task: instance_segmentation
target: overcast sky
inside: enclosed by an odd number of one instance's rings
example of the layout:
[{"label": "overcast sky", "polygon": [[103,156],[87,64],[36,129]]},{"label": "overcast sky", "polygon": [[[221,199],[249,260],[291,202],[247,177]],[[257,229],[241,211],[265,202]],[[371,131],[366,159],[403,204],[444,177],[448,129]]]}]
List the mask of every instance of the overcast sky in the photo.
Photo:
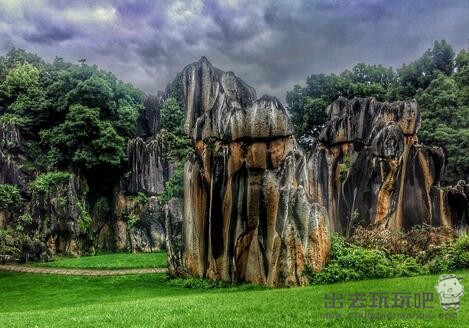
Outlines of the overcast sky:
[{"label": "overcast sky", "polygon": [[444,38],[457,50],[468,46],[469,30],[469,0],[377,0],[257,1],[253,0],[203,1],[96,0],[84,1],[56,0],[0,0],[0,54],[5,54],[12,46],[26,49],[50,60],[57,56],[73,62],[82,58],[116,74],[120,79],[131,82],[149,94],[163,88],[187,64],[197,60],[204,54],[217,67],[234,72],[258,91],[258,95],[272,94],[284,101],[286,91],[298,83],[302,84],[308,74],[339,72],[359,62],[376,63],[397,67],[420,56],[435,40]]}]

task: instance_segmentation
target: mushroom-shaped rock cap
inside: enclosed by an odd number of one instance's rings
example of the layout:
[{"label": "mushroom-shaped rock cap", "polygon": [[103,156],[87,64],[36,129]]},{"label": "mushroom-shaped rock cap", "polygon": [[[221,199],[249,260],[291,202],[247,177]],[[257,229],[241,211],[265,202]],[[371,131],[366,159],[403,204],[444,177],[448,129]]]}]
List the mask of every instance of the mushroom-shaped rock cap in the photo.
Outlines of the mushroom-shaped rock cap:
[{"label": "mushroom-shaped rock cap", "polygon": [[225,72],[212,66],[206,57],[202,57],[199,61],[186,66],[181,73],[183,92],[186,111],[185,130],[186,134],[196,140],[205,140],[211,138],[222,140],[227,142],[246,139],[272,139],[293,135],[293,129],[286,110],[276,98],[268,96],[264,96],[257,100],[255,90],[231,72]]},{"label": "mushroom-shaped rock cap", "polygon": [[326,111],[329,117],[329,121],[320,134],[319,139],[322,143],[329,145],[343,143],[348,143],[360,140],[368,143],[372,141],[375,135],[383,128],[394,122],[398,124],[404,135],[415,135],[420,125],[420,115],[416,101],[398,101],[390,103],[377,101],[375,98],[356,98],[349,100],[343,97],[340,97],[327,107]]}]

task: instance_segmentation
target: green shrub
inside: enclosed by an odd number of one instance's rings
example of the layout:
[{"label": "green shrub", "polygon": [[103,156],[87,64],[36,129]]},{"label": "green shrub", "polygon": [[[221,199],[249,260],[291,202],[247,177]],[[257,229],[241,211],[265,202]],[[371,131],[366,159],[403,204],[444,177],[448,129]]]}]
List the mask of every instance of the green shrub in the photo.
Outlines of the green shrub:
[{"label": "green shrub", "polygon": [[36,179],[32,183],[31,181],[30,187],[33,192],[41,193],[45,193],[49,191],[52,187],[65,184],[69,182],[70,176],[70,172],[64,172],[58,171],[56,172],[51,172],[38,175]]},{"label": "green shrub", "polygon": [[170,97],[165,100],[163,105],[161,109],[161,124],[163,128],[175,134],[182,134],[183,130],[184,120],[184,109],[180,105],[176,98]]},{"label": "green shrub", "polygon": [[396,255],[391,255],[391,263],[393,267],[394,272],[394,276],[401,277],[406,277],[420,275],[425,274],[429,271],[420,264],[419,264],[415,258],[406,256],[401,254]]},{"label": "green shrub", "polygon": [[452,247],[449,256],[449,264],[452,269],[467,268],[469,267],[469,233],[464,233],[457,238],[452,245]]},{"label": "green shrub", "polygon": [[1,116],[0,117],[0,123],[6,126],[21,126],[25,124],[26,120],[25,118],[18,115],[9,113],[6,113]]},{"label": "green shrub", "polygon": [[193,150],[189,139],[184,135],[179,135],[175,133],[170,132],[164,129],[160,133],[161,141],[164,148],[164,159],[172,161],[179,160],[184,161],[187,157]]},{"label": "green shrub", "polygon": [[354,162],[354,161],[350,155],[344,155],[342,162],[338,164],[339,174],[339,180],[342,182],[344,182],[346,178],[348,173],[352,166]]},{"label": "green shrub", "polygon": [[173,176],[165,183],[165,187],[163,191],[159,196],[159,200],[161,204],[166,204],[171,198],[175,197],[182,198],[184,195],[184,166],[182,163],[178,163],[175,171]]},{"label": "green shrub", "polygon": [[343,237],[336,234],[332,236],[330,260],[324,269],[320,272],[314,272],[311,268],[307,268],[303,273],[309,280],[313,284],[333,283],[343,281],[386,278],[398,276],[413,276],[428,273],[427,269],[420,264],[413,258],[403,255],[395,255],[389,256],[385,252],[375,249],[368,249],[352,244],[346,242]]},{"label": "green shrub", "polygon": [[382,251],[389,255],[402,254],[416,259],[418,263],[423,264],[427,263],[444,252],[445,245],[450,244],[455,237],[453,230],[442,227],[434,227],[426,225],[415,226],[407,232],[399,231],[393,231],[386,229],[376,229],[369,227],[365,228],[361,226],[356,226],[350,239],[351,243],[358,246],[369,249],[377,249]]},{"label": "green shrub", "polygon": [[132,228],[137,225],[137,224],[140,220],[139,216],[135,214],[130,214],[128,220],[127,219],[127,224],[128,228]]},{"label": "green shrub", "polygon": [[68,201],[67,197],[61,196],[57,198],[57,202],[59,206],[64,207],[67,205]]},{"label": "green shrub", "polygon": [[25,213],[18,217],[17,224],[15,228],[16,231],[18,232],[22,232],[24,231],[26,227],[28,227],[32,224],[33,220],[33,219],[29,213]]},{"label": "green shrub", "polygon": [[0,210],[9,210],[17,208],[20,204],[21,199],[20,192],[17,186],[16,185],[6,184],[0,184]]},{"label": "green shrub", "polygon": [[86,205],[81,202],[77,202],[76,206],[79,212],[79,224],[80,232],[85,233],[88,231],[90,226],[91,226],[92,220],[91,216],[87,210],[86,209]]},{"label": "green shrub", "polygon": [[32,216],[28,213],[25,213],[20,216],[19,215],[18,222],[21,223],[23,225],[28,225],[32,224],[33,220]]},{"label": "green shrub", "polygon": [[442,252],[442,253],[434,258],[429,262],[426,265],[426,266],[428,270],[431,274],[436,274],[449,271],[450,269],[450,264],[448,255],[446,252]]},{"label": "green shrub", "polygon": [[0,239],[5,239],[11,236],[10,235],[10,234],[8,230],[7,229],[3,229],[1,230],[0,231]]},{"label": "green shrub", "polygon": [[142,192],[140,192],[135,196],[135,200],[140,204],[145,205],[149,202],[149,198],[148,195]]},{"label": "green shrub", "polygon": [[346,247],[345,239],[341,236],[337,234],[333,234],[331,238],[331,245],[330,258],[333,259],[337,259],[344,255],[347,252]]},{"label": "green shrub", "polygon": [[[444,237],[435,235],[433,230],[426,232],[420,228],[416,228],[405,234],[392,235],[388,234],[381,235],[385,238],[380,240],[380,234],[359,232],[361,236],[369,236],[361,241],[365,247],[348,242],[340,235],[334,234],[331,240],[331,251],[329,261],[324,269],[320,272],[316,272],[308,267],[302,272],[312,284],[334,283],[341,281],[413,276],[431,273],[436,274],[469,267],[469,234],[464,234],[455,239],[452,243]],[[428,250],[410,242],[420,236],[424,241],[432,239]],[[413,256],[417,253],[426,252],[426,256]],[[387,253],[384,250],[384,245],[388,245]],[[435,241],[442,242],[439,246]],[[412,245],[417,247],[411,250]]]}]

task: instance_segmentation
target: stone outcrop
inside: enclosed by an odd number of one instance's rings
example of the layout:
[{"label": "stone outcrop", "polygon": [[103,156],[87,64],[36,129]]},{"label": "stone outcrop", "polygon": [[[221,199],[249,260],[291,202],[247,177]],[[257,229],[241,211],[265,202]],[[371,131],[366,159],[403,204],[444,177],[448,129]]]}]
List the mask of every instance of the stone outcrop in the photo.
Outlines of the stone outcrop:
[{"label": "stone outcrop", "polygon": [[157,95],[149,95],[145,97],[144,104],[144,109],[142,113],[139,117],[137,123],[137,136],[145,138],[147,137],[151,137],[159,133],[161,129],[160,111],[164,102],[165,94],[162,92],[158,92]]},{"label": "stone outcrop", "polygon": [[46,242],[49,252],[53,255],[56,253],[63,254],[78,255],[82,247],[81,242],[87,242],[83,239],[79,238],[83,226],[87,224],[84,214],[86,203],[84,196],[83,190],[86,190],[86,182],[72,174],[67,183],[51,186],[45,193],[39,192],[33,192],[30,207],[30,211],[33,222],[33,226],[43,233],[39,240]]},{"label": "stone outcrop", "polygon": [[168,270],[171,275],[179,275],[183,274],[182,269],[182,264],[184,248],[183,231],[183,203],[182,199],[172,197],[164,207],[164,212],[166,232],[166,247],[168,262]]},{"label": "stone outcrop", "polygon": [[457,232],[465,232],[469,231],[469,186],[464,180],[460,180],[456,185],[448,188],[446,194],[447,202],[452,220],[453,226],[457,227],[456,228]]},{"label": "stone outcrop", "polygon": [[[195,153],[185,164],[185,181],[183,234],[184,242],[181,263],[176,271],[195,276],[224,280],[246,281],[279,286],[306,284],[302,271],[308,266],[316,270],[322,269],[330,248],[327,214],[324,208],[313,203],[309,194],[309,181],[305,158],[294,137],[291,123],[285,109],[276,98],[264,96],[257,100],[254,90],[231,72],[225,72],[213,67],[204,56],[198,62],[188,65],[182,72],[182,84],[186,113],[185,132],[192,139]],[[178,262],[170,253],[169,263]]]},{"label": "stone outcrop", "polygon": [[327,208],[330,221],[330,230],[348,235],[355,224],[375,225],[396,230],[409,228],[415,225],[426,224],[457,229],[458,221],[448,205],[448,197],[454,197],[447,194],[439,185],[444,168],[444,155],[441,149],[428,147],[418,143],[417,132],[420,125],[420,115],[416,101],[382,103],[370,98],[349,100],[341,97],[326,108],[329,119],[312,150],[308,163],[310,173],[310,193],[314,201]]},{"label": "stone outcrop", "polygon": [[0,183],[4,183],[17,185],[22,191],[26,191],[26,177],[21,167],[26,159],[23,143],[23,139],[18,127],[13,123],[0,123]]},{"label": "stone outcrop", "polygon": [[139,200],[135,197],[131,196],[127,196],[121,192],[117,199],[115,212],[117,217],[117,222],[114,228],[115,230],[113,234],[116,236],[116,244],[113,249],[135,252],[150,252],[159,251],[166,248],[165,239],[166,234],[164,210],[160,205],[157,197],[153,196],[143,200]]},{"label": "stone outcrop", "polygon": [[131,171],[127,188],[128,192],[134,194],[140,192],[145,192],[151,195],[159,195],[164,189],[164,184],[171,176],[175,168],[175,164],[168,161],[164,158],[164,147],[159,134],[145,140],[139,137],[129,140],[127,150],[129,167]]}]

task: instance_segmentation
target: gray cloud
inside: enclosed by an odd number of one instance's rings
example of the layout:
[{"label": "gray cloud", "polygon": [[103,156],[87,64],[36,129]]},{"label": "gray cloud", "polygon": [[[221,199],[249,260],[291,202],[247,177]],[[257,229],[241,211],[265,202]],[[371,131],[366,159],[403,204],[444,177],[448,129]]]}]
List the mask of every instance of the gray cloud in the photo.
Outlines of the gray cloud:
[{"label": "gray cloud", "polygon": [[53,0],[45,1],[36,0],[24,1],[0,0],[0,50],[3,54],[12,46],[21,47],[50,59],[57,55],[71,61],[84,58],[114,72],[119,78],[133,83],[147,92],[153,92],[164,87],[185,65],[205,55],[219,68],[233,71],[258,90],[258,94],[271,93],[284,100],[285,92],[296,83],[302,83],[308,74],[339,72],[359,62],[379,63],[389,66],[397,67],[416,58],[437,39],[445,38],[457,50],[466,46],[469,35],[469,3],[464,0],[418,0],[414,1],[396,0],[392,1],[380,0],[252,1],[242,0],[170,1],[130,0],[69,2]]}]

